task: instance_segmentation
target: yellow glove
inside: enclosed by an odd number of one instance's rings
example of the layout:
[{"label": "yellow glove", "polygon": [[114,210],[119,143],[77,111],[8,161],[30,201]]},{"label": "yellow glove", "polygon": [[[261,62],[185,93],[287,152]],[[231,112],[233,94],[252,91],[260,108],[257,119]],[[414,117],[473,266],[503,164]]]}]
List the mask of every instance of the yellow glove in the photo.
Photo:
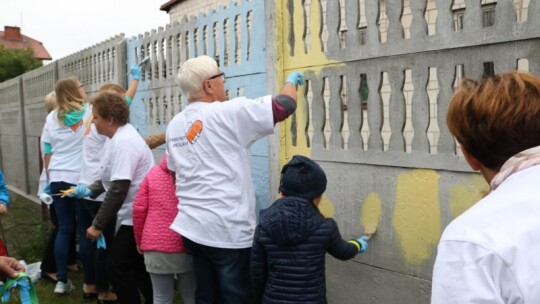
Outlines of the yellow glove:
[{"label": "yellow glove", "polygon": [[62,193],[60,196],[62,198],[66,197],[66,196],[70,197],[74,197],[75,196],[75,192],[76,188],[75,187],[68,189],[64,190],[60,190],[61,194]]}]

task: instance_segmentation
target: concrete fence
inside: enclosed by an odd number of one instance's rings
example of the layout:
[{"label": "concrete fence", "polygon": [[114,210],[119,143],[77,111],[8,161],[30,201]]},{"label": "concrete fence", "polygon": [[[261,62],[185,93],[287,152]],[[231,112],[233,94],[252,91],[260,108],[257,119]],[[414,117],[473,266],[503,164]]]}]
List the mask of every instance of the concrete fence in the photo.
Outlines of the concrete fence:
[{"label": "concrete fence", "polygon": [[[319,0],[239,0],[218,9],[130,38],[117,36],[36,70],[0,84],[0,163],[11,189],[24,195],[35,196],[39,174],[39,139],[46,114],[42,104],[44,96],[53,90],[56,80],[72,75],[79,78],[90,96],[104,83],[113,82],[126,86],[129,80],[126,69],[149,55],[152,63],[144,70],[131,110],[130,122],[145,136],[165,129],[171,118],[183,108],[185,100],[175,82],[176,70],[186,59],[203,54],[216,58],[227,77],[226,86],[229,97],[244,95],[252,97],[276,93],[288,72],[299,71],[306,73],[307,85],[300,88],[297,113],[276,129],[276,135],[256,143],[252,149],[252,169],[259,208],[267,207],[276,196],[280,167],[295,154],[307,155],[319,162],[328,175],[329,184],[320,207],[322,213],[335,218],[345,238],[358,237],[367,223],[378,225],[378,231],[366,253],[346,262],[327,259],[327,287],[329,303],[429,303],[431,274],[438,240],[445,226],[480,198],[487,186],[480,176],[470,171],[446,127],[447,106],[457,82],[463,77],[477,78],[510,70],[521,69],[540,74],[540,0],[520,1],[501,0],[497,2],[472,0],[454,1],[352,0],[329,1]],[[163,154],[163,147],[154,151],[157,159]]]}]

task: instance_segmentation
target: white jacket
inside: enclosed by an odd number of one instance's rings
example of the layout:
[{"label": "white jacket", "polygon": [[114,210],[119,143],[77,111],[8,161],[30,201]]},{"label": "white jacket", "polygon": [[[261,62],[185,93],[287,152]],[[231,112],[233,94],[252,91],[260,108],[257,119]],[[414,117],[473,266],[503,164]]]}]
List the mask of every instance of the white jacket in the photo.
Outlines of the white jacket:
[{"label": "white jacket", "polygon": [[511,175],[494,191],[449,224],[442,235],[434,268],[432,286],[432,304],[451,303],[459,304],[470,303],[498,303],[527,304],[540,303],[540,164]]}]

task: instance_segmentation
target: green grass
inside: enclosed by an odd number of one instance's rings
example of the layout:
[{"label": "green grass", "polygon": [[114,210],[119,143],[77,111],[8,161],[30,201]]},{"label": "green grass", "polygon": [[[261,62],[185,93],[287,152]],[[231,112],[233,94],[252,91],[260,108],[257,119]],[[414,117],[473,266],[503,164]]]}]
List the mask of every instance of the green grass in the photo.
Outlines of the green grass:
[{"label": "green grass", "polygon": [[[42,220],[41,207],[37,204],[30,201],[11,201],[8,213],[0,218],[1,227],[0,232],[0,236],[5,241],[9,255],[30,264],[36,262],[40,262],[52,228],[49,220]],[[54,283],[46,280],[39,280],[34,284],[40,303],[41,304],[78,304],[83,303],[82,292],[83,281],[82,272],[69,272],[69,276],[76,288],[74,292],[68,295],[57,295],[53,293]],[[17,292],[16,291],[8,303],[20,303]],[[182,303],[176,291],[174,303]],[[95,303],[95,301],[88,301],[84,303]]]},{"label": "green grass", "polygon": [[[3,234],[2,236],[7,246],[9,255],[24,261],[28,264],[41,261],[52,227],[49,220],[42,220],[41,207],[35,203],[24,201],[11,201],[7,215],[2,216],[0,220],[2,225]],[[76,303],[79,304],[82,302],[82,272],[70,272],[69,276],[76,288],[72,294],[66,295],[56,295],[53,293],[54,283],[46,280],[39,280],[34,284],[40,303],[49,304],[57,303],[68,304]],[[8,303],[20,303],[16,293]]]}]

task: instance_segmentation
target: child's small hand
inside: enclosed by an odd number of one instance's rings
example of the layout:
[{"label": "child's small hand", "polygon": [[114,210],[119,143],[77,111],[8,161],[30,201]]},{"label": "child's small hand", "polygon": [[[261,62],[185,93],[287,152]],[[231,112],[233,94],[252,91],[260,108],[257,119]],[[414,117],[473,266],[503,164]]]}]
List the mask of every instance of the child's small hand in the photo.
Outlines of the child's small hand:
[{"label": "child's small hand", "polygon": [[368,243],[369,237],[365,235],[357,239],[358,242],[361,246],[359,253],[362,253],[366,251],[368,247]]}]

